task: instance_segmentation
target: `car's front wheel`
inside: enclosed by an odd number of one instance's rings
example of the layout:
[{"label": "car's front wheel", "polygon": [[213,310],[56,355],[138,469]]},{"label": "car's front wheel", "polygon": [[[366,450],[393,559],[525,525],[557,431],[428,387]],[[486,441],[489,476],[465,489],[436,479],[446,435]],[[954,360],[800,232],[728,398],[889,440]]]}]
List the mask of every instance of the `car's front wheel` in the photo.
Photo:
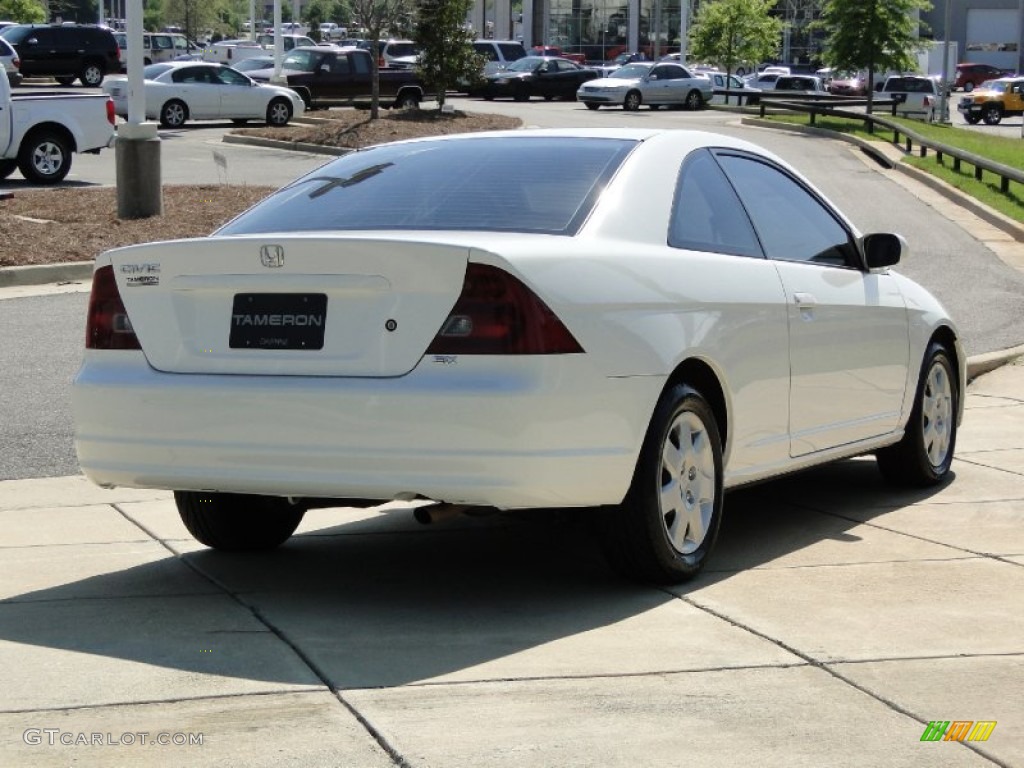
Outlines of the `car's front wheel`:
[{"label": "car's front wheel", "polygon": [[292,109],[290,104],[284,98],[279,98],[271,101],[267,109],[266,120],[267,126],[281,127],[287,125],[292,116]]},{"label": "car's front wheel", "polygon": [[71,85],[74,81],[76,77],[70,76],[58,76],[54,78],[60,86],[67,86]]},{"label": "car's front wheel", "polygon": [[586,106],[589,110],[595,111],[599,109],[600,105],[597,103],[588,102],[587,101]]},{"label": "car's front wheel", "polygon": [[657,405],[640,453],[631,487],[622,505],[602,511],[598,525],[604,550],[613,569],[631,578],[658,583],[678,583],[694,577],[703,567],[715,543],[721,522],[723,501],[721,440],[716,418],[705,397],[687,385],[674,385],[663,394]]},{"label": "car's front wheel", "polygon": [[238,494],[177,491],[174,495],[177,508],[182,521],[192,536],[201,543],[218,550],[235,551],[267,550],[277,547],[292,535],[300,523],[306,510],[304,506],[290,503],[286,498]]},{"label": "car's front wheel", "polygon": [[951,468],[955,447],[959,396],[956,369],[948,351],[941,343],[933,342],[929,347],[924,360],[913,407],[902,441],[877,452],[876,457],[879,468],[886,479],[895,484],[921,487],[940,483]]},{"label": "car's front wheel", "polygon": [[638,111],[642,103],[642,96],[639,91],[631,91],[626,94],[623,103],[623,109],[627,111]]},{"label": "car's front wheel", "polygon": [[1002,118],[1002,110],[998,105],[990,104],[985,107],[982,112],[982,118],[987,125],[995,125],[999,124]]},{"label": "car's front wheel", "polygon": [[972,113],[968,113],[964,116],[967,124],[975,125],[979,123],[981,119],[980,115]]},{"label": "car's front wheel", "polygon": [[178,128],[184,125],[188,117],[188,110],[186,105],[180,100],[170,100],[162,108],[160,114],[160,124],[169,128]]},{"label": "car's front wheel", "polygon": [[696,90],[692,90],[688,94],[685,101],[685,107],[690,110],[698,110],[703,108],[704,104],[704,99],[700,92]]}]

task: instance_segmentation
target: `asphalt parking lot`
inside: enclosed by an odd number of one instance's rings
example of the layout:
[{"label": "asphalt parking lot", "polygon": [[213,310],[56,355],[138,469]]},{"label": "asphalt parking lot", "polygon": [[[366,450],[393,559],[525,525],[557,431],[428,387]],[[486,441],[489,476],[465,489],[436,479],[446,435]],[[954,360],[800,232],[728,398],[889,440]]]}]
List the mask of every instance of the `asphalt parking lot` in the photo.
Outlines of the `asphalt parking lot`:
[{"label": "asphalt parking lot", "polygon": [[[426,528],[413,522],[409,505],[311,511],[290,543],[268,555],[234,555],[207,551],[188,537],[166,492],[98,489],[77,476],[0,481],[0,764],[16,766],[220,765],[383,766],[727,766],[1024,766],[1024,405],[1024,365],[1017,363],[981,377],[971,384],[951,482],[927,492],[893,492],[866,457],[730,494],[716,557],[699,580],[672,590],[623,583],[607,571],[584,518],[530,516],[464,518]],[[962,740],[921,740],[939,727]]]}]

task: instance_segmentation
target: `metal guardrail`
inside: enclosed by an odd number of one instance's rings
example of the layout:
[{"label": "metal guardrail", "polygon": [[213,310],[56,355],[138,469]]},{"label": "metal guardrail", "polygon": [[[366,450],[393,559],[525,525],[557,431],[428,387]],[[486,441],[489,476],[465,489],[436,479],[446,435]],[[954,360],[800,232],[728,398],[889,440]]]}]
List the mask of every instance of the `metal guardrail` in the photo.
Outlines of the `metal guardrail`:
[{"label": "metal guardrail", "polygon": [[[1024,171],[924,137],[900,124],[883,116],[851,111],[837,107],[865,106],[868,100],[826,95],[809,99],[802,97],[797,99],[777,94],[761,93],[760,116],[764,118],[766,106],[774,107],[809,114],[809,123],[814,126],[817,116],[833,116],[863,121],[868,132],[873,134],[878,126],[893,132],[893,144],[904,146],[906,153],[911,154],[916,143],[920,157],[927,157],[929,149],[935,153],[936,161],[942,165],[946,155],[953,159],[952,169],[959,173],[963,162],[974,167],[974,176],[977,181],[983,181],[985,172],[999,176],[1001,193],[1008,194],[1010,181],[1024,185]],[[893,117],[901,100],[876,100],[872,104],[878,107],[891,107]],[[714,89],[716,93],[735,95],[744,94],[743,90]]]}]

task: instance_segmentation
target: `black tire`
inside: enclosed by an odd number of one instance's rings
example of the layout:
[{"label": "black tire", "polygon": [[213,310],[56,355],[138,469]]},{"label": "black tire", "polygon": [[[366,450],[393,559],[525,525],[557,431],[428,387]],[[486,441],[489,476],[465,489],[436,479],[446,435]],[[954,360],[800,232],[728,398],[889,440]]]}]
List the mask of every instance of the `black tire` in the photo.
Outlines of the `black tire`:
[{"label": "black tire", "polygon": [[686,109],[695,111],[703,108],[705,104],[702,94],[697,90],[691,90],[686,97],[685,104]]},{"label": "black tire", "polygon": [[955,449],[959,396],[956,368],[947,349],[939,342],[932,342],[924,357],[913,407],[902,441],[875,453],[878,466],[887,481],[896,485],[915,487],[926,487],[940,483],[950,471]]},{"label": "black tire", "polygon": [[159,119],[161,125],[168,128],[179,128],[183,126],[188,118],[188,109],[185,103],[176,99],[172,99],[162,106]]},{"label": "black tire", "polygon": [[987,125],[998,125],[1002,118],[1002,110],[998,105],[990,104],[983,108],[982,113],[982,118]]},{"label": "black tire", "polygon": [[588,102],[587,101],[586,106],[589,110],[591,110],[595,111],[599,109],[600,105],[596,103],[592,103]]},{"label": "black tire", "polygon": [[519,102],[524,102],[529,101],[530,95],[525,86],[519,85],[514,88],[513,97],[514,101]]},{"label": "black tire", "polygon": [[650,104],[648,106],[651,111],[656,111],[660,110],[661,106],[660,104]]},{"label": "black tire", "polygon": [[416,92],[407,90],[399,93],[395,103],[395,108],[400,109],[419,109],[420,97]]},{"label": "black tire", "polygon": [[230,121],[235,125],[238,126],[246,126],[249,121],[245,118],[235,118]]},{"label": "black tire", "polygon": [[980,115],[972,113],[968,113],[964,115],[965,120],[968,124],[975,125],[979,123],[981,119]]},{"label": "black tire", "polygon": [[[628,578],[654,583],[680,583],[697,575],[704,566],[717,538],[722,518],[722,450],[719,430],[713,411],[705,399],[688,385],[674,385],[664,392],[656,407],[639,456],[630,490],[621,506],[601,510],[598,520],[600,539],[611,567]],[[666,510],[663,503],[678,490],[678,506]],[[680,519],[680,513],[687,513],[688,520]]]},{"label": "black tire", "polygon": [[555,99],[554,95],[550,94],[544,94],[543,97],[544,101],[549,102]]},{"label": "black tire", "polygon": [[642,96],[640,92],[634,90],[628,92],[624,98],[623,105],[623,109],[626,111],[638,111],[642,103]]},{"label": "black tire", "polygon": [[0,180],[8,178],[14,171],[17,167],[17,160],[0,160]]},{"label": "black tire", "polygon": [[69,86],[77,79],[73,76],[59,76],[54,78],[57,83],[63,86]]},{"label": "black tire", "polygon": [[487,101],[492,101],[495,99],[494,98],[493,94],[483,94],[483,99]]},{"label": "black tire", "polygon": [[94,62],[86,62],[79,76],[83,86],[90,87],[98,87],[102,84],[105,74],[104,68],[100,63]]},{"label": "black tire", "polygon": [[250,551],[274,549],[288,539],[299,525],[306,511],[305,505],[292,505],[285,498],[251,495],[184,491],[173,494],[182,521],[194,538],[204,545],[223,551]]},{"label": "black tire", "polygon": [[282,127],[288,124],[291,119],[293,111],[290,103],[284,98],[272,99],[267,108],[266,119],[266,125],[274,127]]},{"label": "black tire", "polygon": [[31,182],[39,184],[56,184],[65,178],[71,167],[72,157],[71,145],[67,138],[55,131],[43,129],[30,133],[21,144],[17,161],[18,167],[24,177]]}]

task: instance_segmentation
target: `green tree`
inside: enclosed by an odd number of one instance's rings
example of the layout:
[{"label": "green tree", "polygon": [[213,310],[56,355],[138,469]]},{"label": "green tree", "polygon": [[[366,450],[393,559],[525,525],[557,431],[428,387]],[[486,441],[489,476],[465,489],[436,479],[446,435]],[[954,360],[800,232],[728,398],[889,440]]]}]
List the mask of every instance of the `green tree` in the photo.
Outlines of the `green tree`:
[{"label": "green tree", "polygon": [[379,119],[380,94],[379,89],[379,68],[380,42],[385,32],[391,28],[399,26],[413,11],[412,0],[351,0],[350,5],[353,16],[352,22],[366,31],[366,38],[371,41],[372,73],[370,120]]},{"label": "green tree", "polygon": [[36,0],[0,0],[0,18],[21,23],[41,23],[46,21],[46,13],[41,3]]},{"label": "green tree", "polygon": [[907,71],[916,68],[915,52],[920,47],[919,24],[915,11],[931,9],[932,5],[928,0],[826,0],[821,19],[814,25],[827,31],[824,59],[831,66],[842,69],[868,70],[868,112],[872,112],[875,72],[888,70]]},{"label": "green tree", "polygon": [[419,75],[426,89],[437,94],[438,110],[443,109],[446,91],[457,87],[460,82],[474,82],[479,78],[484,62],[483,58],[474,52],[472,44],[476,34],[464,24],[472,6],[473,0],[423,0],[419,9],[414,35],[422,50],[417,69]]},{"label": "green tree", "polygon": [[727,74],[731,74],[737,64],[747,62],[754,64],[776,56],[781,46],[781,37],[785,22],[769,14],[776,4],[775,0],[715,0],[701,3],[689,32],[689,51],[695,59],[713,62],[726,68]]}]

